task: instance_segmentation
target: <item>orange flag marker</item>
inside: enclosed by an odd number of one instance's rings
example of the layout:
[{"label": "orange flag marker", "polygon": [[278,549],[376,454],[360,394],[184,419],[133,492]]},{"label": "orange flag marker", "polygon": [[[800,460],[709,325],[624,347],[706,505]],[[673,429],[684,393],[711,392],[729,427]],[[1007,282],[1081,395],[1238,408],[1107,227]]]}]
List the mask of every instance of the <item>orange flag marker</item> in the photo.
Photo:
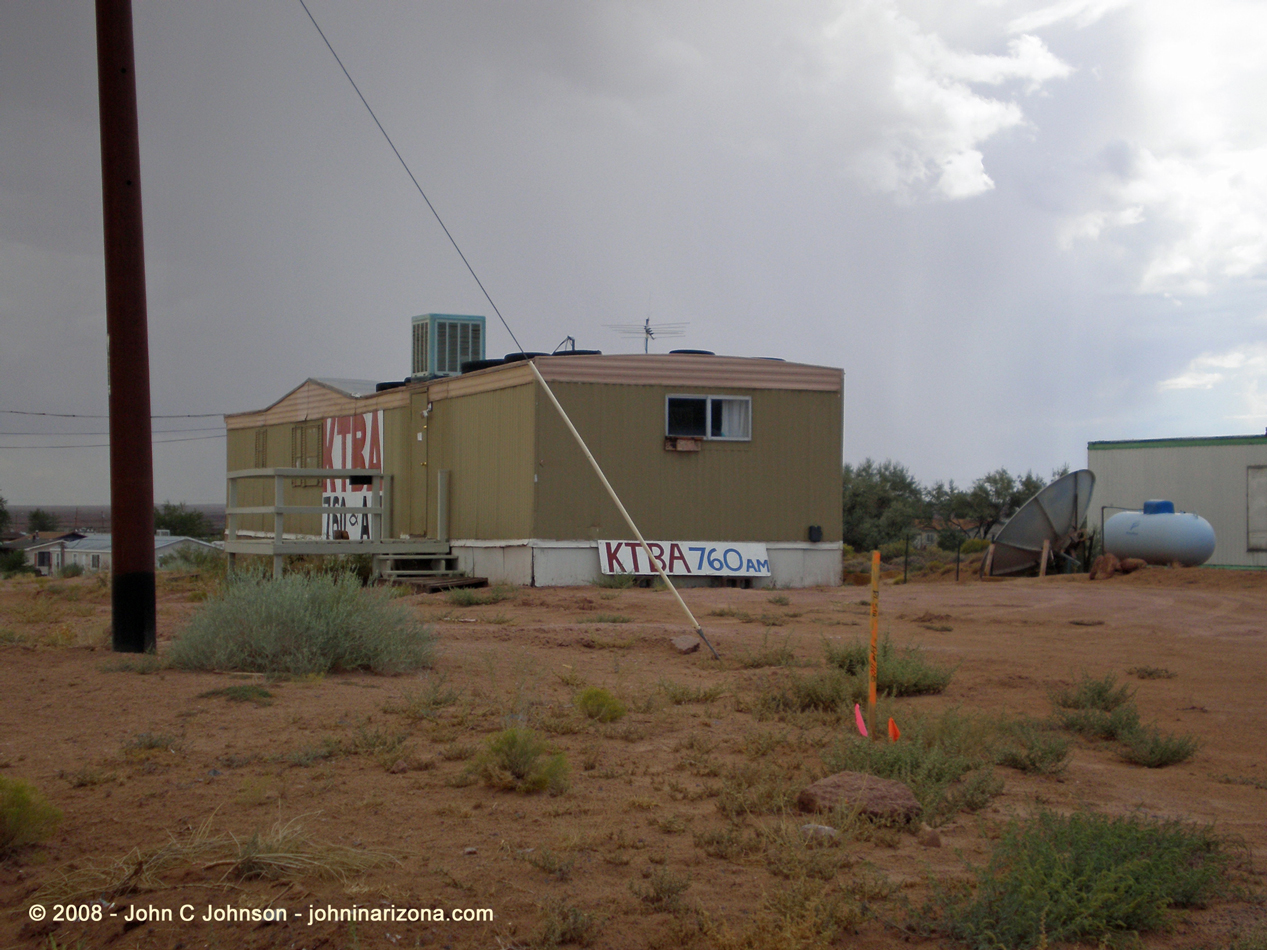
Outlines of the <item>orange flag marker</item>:
[{"label": "orange flag marker", "polygon": [[893,718],[890,716],[888,723],[888,733],[890,741],[896,742],[900,737],[900,732]]}]

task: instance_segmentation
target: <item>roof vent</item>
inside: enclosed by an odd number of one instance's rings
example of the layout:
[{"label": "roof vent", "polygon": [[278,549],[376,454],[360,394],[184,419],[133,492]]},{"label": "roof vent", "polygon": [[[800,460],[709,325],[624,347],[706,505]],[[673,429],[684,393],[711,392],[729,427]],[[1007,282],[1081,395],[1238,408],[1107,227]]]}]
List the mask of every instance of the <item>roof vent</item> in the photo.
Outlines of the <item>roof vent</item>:
[{"label": "roof vent", "polygon": [[460,374],[462,362],[485,359],[485,317],[476,315],[424,314],[412,318],[412,376],[417,377],[451,376]]}]

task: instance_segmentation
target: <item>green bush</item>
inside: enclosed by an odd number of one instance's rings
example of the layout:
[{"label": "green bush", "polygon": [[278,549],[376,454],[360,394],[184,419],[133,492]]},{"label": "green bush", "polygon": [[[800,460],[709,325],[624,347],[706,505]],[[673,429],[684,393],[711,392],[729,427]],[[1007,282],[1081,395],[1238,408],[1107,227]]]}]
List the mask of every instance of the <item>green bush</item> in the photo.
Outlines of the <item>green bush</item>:
[{"label": "green bush", "polygon": [[589,687],[578,694],[575,701],[577,706],[586,717],[604,723],[617,721],[623,717],[627,711],[625,705],[608,690],[600,687]]},{"label": "green bush", "polygon": [[61,812],[46,801],[38,791],[28,784],[19,780],[0,777],[0,856],[5,856],[27,845],[38,843],[51,834],[61,819]]},{"label": "green bush", "polygon": [[[926,660],[922,648],[915,646],[897,649],[886,635],[877,645],[877,692],[895,697],[934,694],[943,692],[953,677],[954,669],[930,663]],[[848,674],[861,677],[864,682],[864,693],[870,689],[866,681],[869,676],[869,644],[859,642],[840,646],[824,643],[827,664]]]},{"label": "green bush", "polygon": [[1198,739],[1191,736],[1174,736],[1162,733],[1154,727],[1141,727],[1121,737],[1125,747],[1119,752],[1126,761],[1149,768],[1159,768],[1185,761],[1195,753],[1199,745]]},{"label": "green bush", "polygon": [[923,818],[931,824],[940,823],[957,812],[978,810],[1002,790],[1002,783],[993,773],[993,729],[977,717],[963,715],[955,709],[938,715],[915,717],[901,724],[902,737],[898,742],[876,742],[850,737],[825,754],[822,759],[829,772],[858,771],[903,782],[909,787],[923,808]]},{"label": "green bush", "polygon": [[22,551],[0,552],[0,572],[6,580],[18,574],[37,574],[38,572],[34,566],[28,563]]},{"label": "green bush", "polygon": [[609,589],[628,589],[634,586],[637,579],[636,575],[629,573],[615,573],[613,574],[603,574],[598,576],[593,582],[594,586]]},{"label": "green bush", "polygon": [[1051,696],[1052,702],[1060,708],[1082,710],[1099,710],[1105,712],[1111,712],[1130,702],[1135,693],[1128,685],[1117,686],[1116,677],[1111,673],[1097,679],[1084,672],[1073,686],[1054,691]]},{"label": "green bush", "polygon": [[1012,824],[994,849],[987,866],[977,872],[974,889],[938,890],[917,921],[925,930],[941,933],[979,950],[1003,947],[1017,950],[1068,942],[1109,942],[1110,938],[1163,929],[1166,908],[1197,906],[1223,890],[1229,859],[1211,831],[1175,821],[1161,821],[1133,816],[1116,818],[1084,813],[1065,817],[1044,812],[1025,822]]},{"label": "green bush", "polygon": [[961,554],[966,555],[982,551],[988,549],[991,543],[990,539],[975,538],[965,541],[961,549]]},{"label": "green bush", "polygon": [[75,563],[71,563],[64,565],[56,571],[56,576],[60,578],[69,578],[82,576],[84,572],[83,564]]},{"label": "green bush", "polygon": [[1138,711],[1132,703],[1117,708],[1110,712],[1095,708],[1083,709],[1057,709],[1056,720],[1060,726],[1087,738],[1100,739],[1124,739],[1140,729],[1140,721]]},{"label": "green bush", "polygon": [[998,764],[1024,772],[1044,774],[1056,774],[1064,770],[1070,746],[1070,739],[1053,733],[1039,721],[1029,718],[1014,720],[1003,720],[998,723],[998,743],[996,747],[995,760]]},{"label": "green bush", "polygon": [[488,784],[525,793],[547,791],[551,794],[559,794],[567,790],[569,783],[569,766],[563,753],[551,754],[548,745],[529,729],[517,727],[508,729],[494,736],[472,767],[472,771],[481,773]]},{"label": "green bush", "polygon": [[158,565],[159,569],[181,572],[206,572],[223,575],[227,562],[226,554],[218,549],[190,546],[159,558]]},{"label": "green bush", "polygon": [[473,588],[459,588],[449,591],[447,598],[450,603],[456,606],[468,607],[495,604],[511,598],[515,595],[510,587],[496,586],[481,591]]},{"label": "green bush", "polygon": [[171,646],[170,661],[175,668],[227,670],[296,675],[363,669],[386,674],[415,671],[432,665],[434,635],[410,610],[379,589],[363,588],[355,575],[290,574],[274,581],[259,574],[238,574],[204,604]]}]

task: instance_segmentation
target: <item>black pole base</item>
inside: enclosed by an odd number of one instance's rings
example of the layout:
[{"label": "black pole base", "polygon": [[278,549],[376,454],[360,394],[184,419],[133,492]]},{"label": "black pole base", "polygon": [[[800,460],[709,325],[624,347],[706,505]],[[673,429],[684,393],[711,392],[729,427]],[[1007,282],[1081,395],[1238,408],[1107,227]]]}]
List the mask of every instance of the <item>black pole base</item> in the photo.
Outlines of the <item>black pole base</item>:
[{"label": "black pole base", "polygon": [[112,583],[112,648],[114,652],[135,653],[156,653],[156,585],[154,572],[135,572],[126,574],[114,573]]}]

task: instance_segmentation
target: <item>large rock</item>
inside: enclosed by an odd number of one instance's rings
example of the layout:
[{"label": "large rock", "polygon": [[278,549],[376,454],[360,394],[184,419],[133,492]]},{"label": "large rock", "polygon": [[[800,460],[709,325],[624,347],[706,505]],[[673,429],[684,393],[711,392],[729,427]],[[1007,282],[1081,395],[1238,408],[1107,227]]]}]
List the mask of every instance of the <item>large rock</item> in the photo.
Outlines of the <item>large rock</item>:
[{"label": "large rock", "polygon": [[1089,575],[1090,580],[1106,579],[1110,578],[1120,570],[1120,562],[1114,554],[1101,554],[1093,563]]},{"label": "large rock", "polygon": [[829,776],[810,785],[799,794],[797,802],[801,810],[809,812],[827,812],[837,808],[857,810],[868,817],[888,821],[909,821],[918,817],[923,809],[909,788],[901,782],[883,779],[868,774],[846,771]]},{"label": "large rock", "polygon": [[1119,566],[1120,573],[1129,574],[1137,570],[1148,567],[1148,562],[1139,558],[1128,558],[1121,559]]}]

